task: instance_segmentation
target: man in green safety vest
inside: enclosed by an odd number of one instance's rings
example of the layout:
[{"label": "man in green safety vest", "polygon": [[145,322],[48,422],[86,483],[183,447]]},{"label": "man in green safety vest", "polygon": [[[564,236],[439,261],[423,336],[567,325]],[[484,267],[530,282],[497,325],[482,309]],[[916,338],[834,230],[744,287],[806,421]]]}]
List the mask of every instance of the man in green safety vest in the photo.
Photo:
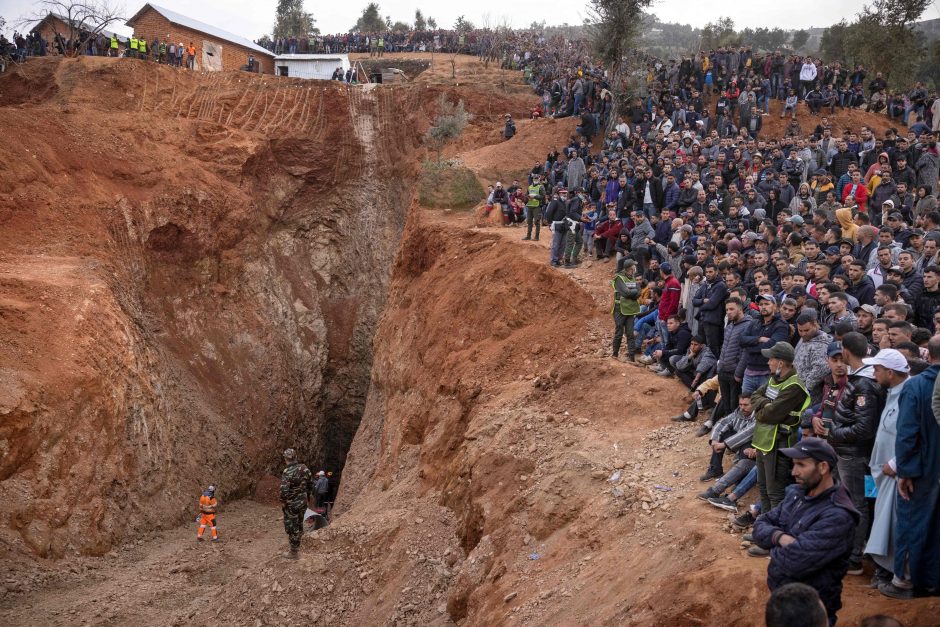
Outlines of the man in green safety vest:
[{"label": "man in green safety vest", "polygon": [[127,52],[127,56],[131,58],[136,58],[137,56],[139,46],[138,45],[138,40],[136,36],[132,35],[129,40],[129,48]]},{"label": "man in green safety vest", "polygon": [[166,63],[167,59],[167,45],[165,42],[161,42],[159,46],[159,58],[158,62],[162,64],[162,63]]},{"label": "man in green safety vest", "polygon": [[612,281],[612,285],[614,292],[614,303],[612,311],[615,324],[612,349],[612,355],[614,359],[618,358],[623,335],[626,334],[627,342],[627,361],[634,361],[635,352],[634,337],[634,325],[635,317],[640,311],[638,300],[641,288],[640,283],[635,274],[636,263],[633,259],[628,257],[622,263],[622,270],[618,271]]},{"label": "man in green safety vest", "polygon": [[378,39],[377,48],[378,46],[378,56],[381,57],[383,56],[385,44],[384,39],[381,35]]},{"label": "man in green safety vest", "polygon": [[[771,375],[769,381],[752,393],[751,402],[756,420],[752,443],[757,452],[758,481],[763,512],[767,512],[784,500],[786,487],[791,483],[792,460],[779,450],[794,446],[797,442],[802,413],[810,405],[810,396],[793,365],[795,351],[789,343],[780,341],[767,349],[762,349],[761,354],[767,359]],[[757,550],[750,555],[763,554],[758,547],[750,547]]]},{"label": "man in green safety vest", "polygon": [[116,35],[112,35],[110,39],[110,56],[116,57],[119,56],[119,47],[118,40]]},{"label": "man in green safety vest", "polygon": [[521,239],[526,240],[532,240],[533,223],[535,226],[535,235],[534,240],[538,242],[542,218],[542,208],[544,204],[546,194],[545,189],[541,184],[541,175],[535,174],[532,178],[532,182],[528,187],[528,198],[526,204],[527,235]]},{"label": "man in green safety vest", "polygon": [[138,50],[139,56],[142,60],[146,60],[148,55],[148,51],[147,42],[145,37],[141,37],[138,41]]}]

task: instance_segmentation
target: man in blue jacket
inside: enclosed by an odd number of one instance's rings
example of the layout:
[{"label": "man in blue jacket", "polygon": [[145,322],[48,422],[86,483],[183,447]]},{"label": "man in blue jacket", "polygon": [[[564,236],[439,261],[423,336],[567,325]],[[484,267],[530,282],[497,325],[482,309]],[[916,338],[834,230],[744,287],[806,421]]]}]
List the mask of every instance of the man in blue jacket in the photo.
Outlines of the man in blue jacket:
[{"label": "man in blue jacket", "polygon": [[[907,599],[940,591],[940,426],[932,409],[932,395],[940,367],[940,336],[934,336],[927,342],[931,365],[923,372],[906,383],[899,397],[895,456],[899,498],[896,505],[895,550],[895,576],[892,582],[879,586],[880,591],[888,597]],[[903,577],[906,572],[910,572],[910,580]]]},{"label": "man in blue jacket", "polygon": [[793,475],[797,483],[788,487],[784,500],[778,506],[757,518],[753,531],[754,540],[761,547],[770,551],[767,581],[770,591],[792,582],[804,583],[816,589],[828,613],[830,626],[835,624],[837,611],[841,608],[842,580],[846,573],[854,541],[854,531],[860,517],[844,487],[835,483],[832,474],[837,462],[836,453],[828,443],[819,438],[810,437],[802,440],[792,447],[779,450],[794,461]]}]

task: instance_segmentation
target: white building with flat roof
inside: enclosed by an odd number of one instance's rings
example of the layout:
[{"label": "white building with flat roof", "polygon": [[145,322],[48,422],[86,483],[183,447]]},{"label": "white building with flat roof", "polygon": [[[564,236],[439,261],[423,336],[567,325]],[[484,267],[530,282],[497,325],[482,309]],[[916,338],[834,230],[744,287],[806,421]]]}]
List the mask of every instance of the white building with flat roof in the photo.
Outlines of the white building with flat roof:
[{"label": "white building with flat roof", "polygon": [[284,76],[309,79],[330,80],[338,67],[342,69],[343,75],[350,67],[350,62],[347,54],[288,54],[275,57],[275,73],[279,76]]}]

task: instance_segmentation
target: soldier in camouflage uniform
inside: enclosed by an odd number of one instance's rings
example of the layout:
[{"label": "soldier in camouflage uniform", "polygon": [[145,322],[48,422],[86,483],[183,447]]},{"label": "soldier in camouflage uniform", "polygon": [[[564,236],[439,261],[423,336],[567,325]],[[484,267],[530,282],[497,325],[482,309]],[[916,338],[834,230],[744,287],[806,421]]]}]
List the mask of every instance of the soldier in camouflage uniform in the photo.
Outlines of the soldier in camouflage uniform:
[{"label": "soldier in camouflage uniform", "polygon": [[305,465],[298,462],[294,449],[288,448],[283,454],[287,467],[283,470],[280,488],[280,499],[282,503],[285,530],[288,536],[290,545],[290,557],[296,559],[303,532],[303,519],[308,503],[308,498],[314,493],[312,473]]}]

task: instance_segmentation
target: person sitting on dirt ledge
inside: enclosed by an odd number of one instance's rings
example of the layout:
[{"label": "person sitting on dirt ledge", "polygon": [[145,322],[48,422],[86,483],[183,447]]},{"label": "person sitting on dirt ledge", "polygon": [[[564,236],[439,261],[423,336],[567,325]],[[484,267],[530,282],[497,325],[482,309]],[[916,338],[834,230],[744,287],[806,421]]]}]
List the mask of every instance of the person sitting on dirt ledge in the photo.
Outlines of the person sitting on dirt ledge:
[{"label": "person sitting on dirt ledge", "polygon": [[770,552],[767,581],[771,592],[788,583],[799,582],[812,586],[818,593],[828,614],[829,625],[835,625],[837,612],[841,607],[842,580],[847,571],[854,540],[854,531],[860,517],[844,487],[834,481],[832,473],[837,461],[837,455],[830,445],[820,438],[807,438],[793,447],[780,449],[780,453],[793,460],[793,474],[797,483],[788,487],[784,501],[755,520],[753,535],[757,545]]}]

